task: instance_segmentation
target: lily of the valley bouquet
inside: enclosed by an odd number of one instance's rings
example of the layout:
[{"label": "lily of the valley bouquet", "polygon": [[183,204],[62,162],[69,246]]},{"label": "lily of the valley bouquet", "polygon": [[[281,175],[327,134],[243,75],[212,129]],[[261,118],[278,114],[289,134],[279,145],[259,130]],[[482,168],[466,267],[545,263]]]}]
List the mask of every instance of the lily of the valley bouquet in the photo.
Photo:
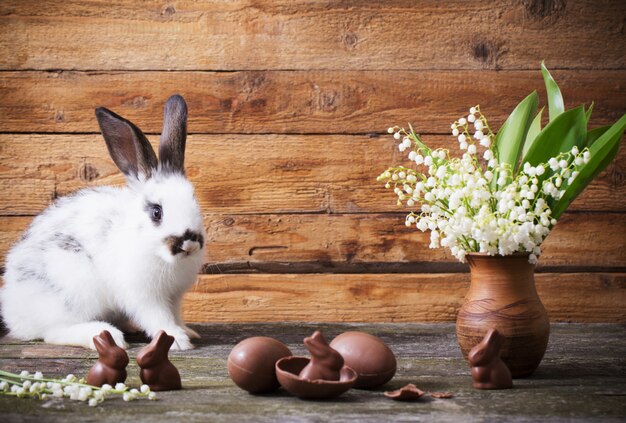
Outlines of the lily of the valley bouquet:
[{"label": "lily of the valley bouquet", "polygon": [[469,252],[479,252],[491,255],[508,255],[518,252],[528,252],[530,262],[535,263],[541,252],[540,246],[561,215],[578,195],[616,156],[626,124],[625,114],[614,125],[587,130],[593,104],[587,109],[582,105],[566,112],[559,87],[543,64],[542,70],[548,97],[549,123],[541,129],[542,109],[537,112],[538,94],[534,91],[516,107],[497,133],[493,132],[478,105],[470,108],[469,113],[451,125],[452,135],[457,138],[462,154],[460,158],[451,156],[447,149],[430,149],[409,124],[409,131],[399,127],[392,127],[388,130],[399,143],[399,151],[407,153],[412,166],[390,167],[377,178],[388,188],[393,187],[399,205],[405,203],[409,208],[421,203],[421,211],[408,213],[405,224],[423,231],[430,230],[430,248],[447,247],[461,262]]}]

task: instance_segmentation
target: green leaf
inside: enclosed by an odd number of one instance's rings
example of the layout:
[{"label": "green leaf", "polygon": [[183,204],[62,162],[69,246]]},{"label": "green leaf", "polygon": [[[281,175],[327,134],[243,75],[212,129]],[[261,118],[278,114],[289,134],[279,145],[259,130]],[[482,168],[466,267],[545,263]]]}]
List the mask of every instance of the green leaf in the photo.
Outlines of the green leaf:
[{"label": "green leaf", "polygon": [[531,124],[528,131],[524,144],[522,152],[522,157],[524,157],[534,140],[541,131],[541,123],[542,115],[544,108],[542,108],[537,114]]},{"label": "green leaf", "polygon": [[[495,148],[497,151],[499,163],[508,163],[515,173],[516,166],[518,161],[533,117],[536,111],[538,103],[538,93],[534,91],[518,104],[516,108],[511,113],[498,132],[495,138]],[[497,178],[494,177],[494,183]]]},{"label": "green leaf", "polygon": [[586,117],[587,124],[588,123],[591,117],[592,111],[593,111],[594,103],[592,102],[589,108],[585,113]]},{"label": "green leaf", "polygon": [[610,164],[617,154],[619,149],[620,141],[626,127],[626,113],[619,120],[594,141],[589,150],[591,155],[589,162],[582,166],[578,175],[571,185],[567,187],[564,194],[555,204],[552,208],[552,216],[557,219],[592,180]]},{"label": "green leaf", "polygon": [[564,112],[564,103],[561,92],[557,84],[545,66],[545,64],[542,60],[541,69],[545,84],[547,93],[549,113],[549,120],[551,121]]},{"label": "green leaf", "polygon": [[611,125],[607,125],[602,127],[594,128],[594,129],[587,132],[586,142],[586,146],[589,147],[601,136],[610,128],[611,128]]},{"label": "green leaf", "polygon": [[558,156],[560,153],[569,151],[576,145],[581,151],[585,146],[587,133],[586,130],[586,120],[583,107],[579,106],[561,114],[556,118],[548,123],[535,139],[522,160],[522,163],[528,162],[533,166],[547,162],[550,158]]}]

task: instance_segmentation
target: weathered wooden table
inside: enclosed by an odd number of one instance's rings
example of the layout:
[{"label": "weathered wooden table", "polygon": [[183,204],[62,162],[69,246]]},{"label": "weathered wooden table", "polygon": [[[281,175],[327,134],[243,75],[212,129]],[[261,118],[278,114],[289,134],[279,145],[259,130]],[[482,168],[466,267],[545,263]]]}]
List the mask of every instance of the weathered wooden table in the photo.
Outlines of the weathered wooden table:
[{"label": "weathered wooden table", "polygon": [[[542,365],[531,378],[514,380],[514,390],[480,391],[472,388],[468,367],[459,353],[452,324],[289,324],[194,325],[203,337],[195,350],[171,354],[172,360],[179,368],[185,390],[159,393],[157,401],[138,400],[127,403],[118,398],[109,400],[95,408],[65,399],[37,400],[0,397],[0,421],[51,421],[68,422],[81,421],[141,422],[272,421],[355,421],[364,422],[413,421],[462,422],[479,421],[624,421],[626,414],[626,325],[553,324],[549,347]],[[301,339],[320,328],[329,339],[345,330],[362,330],[379,335],[391,346],[398,358],[398,371],[394,379],[379,391],[351,390],[337,399],[329,401],[304,401],[290,396],[282,391],[267,396],[252,396],[237,388],[227,377],[226,360],[231,348],[240,340],[255,335],[272,336],[288,344],[296,354],[305,354]],[[95,353],[81,348],[51,346],[36,342],[20,343],[5,339],[0,342],[0,369],[40,371],[47,375],[63,376],[69,373],[85,375],[96,357]],[[382,391],[399,387],[412,382],[424,390],[454,392],[454,398],[405,403],[391,401],[382,395]],[[146,340],[132,337],[128,385],[139,385],[138,368],[133,358]]]}]

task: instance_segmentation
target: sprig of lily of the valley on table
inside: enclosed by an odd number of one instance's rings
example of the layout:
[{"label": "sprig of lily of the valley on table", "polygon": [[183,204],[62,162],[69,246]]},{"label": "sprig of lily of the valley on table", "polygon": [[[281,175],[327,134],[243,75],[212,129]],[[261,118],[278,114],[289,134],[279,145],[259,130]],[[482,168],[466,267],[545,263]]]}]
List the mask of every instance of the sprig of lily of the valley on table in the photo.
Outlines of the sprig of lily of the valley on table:
[{"label": "sprig of lily of the valley on table", "polygon": [[0,395],[13,396],[19,398],[37,398],[43,400],[54,398],[66,398],[77,401],[86,402],[91,406],[95,406],[103,402],[106,398],[117,395],[127,402],[140,398],[156,399],[156,394],[150,390],[149,386],[143,385],[138,389],[128,387],[123,383],[119,383],[114,386],[106,384],[100,387],[88,385],[82,379],[78,380],[72,373],[61,379],[47,378],[40,372],[31,373],[24,371],[18,374],[0,370]]},{"label": "sprig of lily of the valley on table", "polygon": [[469,108],[469,114],[451,124],[452,135],[456,137],[462,153],[461,157],[453,157],[447,149],[431,149],[412,128],[391,127],[388,131],[401,143],[397,147],[403,152],[409,149],[408,158],[416,167],[395,166],[388,169],[377,178],[388,188],[394,187],[398,205],[406,204],[409,208],[421,203],[421,211],[408,213],[405,223],[422,231],[430,230],[430,248],[446,247],[462,262],[467,253],[478,252],[493,255],[509,255],[517,252],[528,253],[530,263],[536,263],[541,251],[540,246],[564,211],[584,189],[617,156],[620,140],[626,126],[626,113],[615,124],[589,130],[588,126],[594,103],[587,109],[582,105],[566,111],[560,89],[543,62],[541,67],[548,98],[549,123],[542,129],[541,124],[543,109],[537,111],[539,98],[536,90],[519,103],[496,134],[492,130],[479,105]]}]

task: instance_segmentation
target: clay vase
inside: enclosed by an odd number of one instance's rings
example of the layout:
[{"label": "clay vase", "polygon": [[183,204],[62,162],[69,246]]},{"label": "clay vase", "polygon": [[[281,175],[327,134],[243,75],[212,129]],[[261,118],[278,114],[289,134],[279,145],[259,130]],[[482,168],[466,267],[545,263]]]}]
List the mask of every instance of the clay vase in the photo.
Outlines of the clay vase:
[{"label": "clay vase", "polygon": [[547,346],[549,335],[549,321],[547,313],[537,294],[534,279],[534,266],[528,262],[528,254],[518,253],[507,256],[492,256],[482,253],[469,253],[466,257],[470,267],[471,282],[469,290],[458,314],[456,325],[457,340],[466,360],[471,349],[481,341],[490,328],[495,328],[506,338],[501,350],[501,357],[515,378],[531,375],[541,362]]}]

